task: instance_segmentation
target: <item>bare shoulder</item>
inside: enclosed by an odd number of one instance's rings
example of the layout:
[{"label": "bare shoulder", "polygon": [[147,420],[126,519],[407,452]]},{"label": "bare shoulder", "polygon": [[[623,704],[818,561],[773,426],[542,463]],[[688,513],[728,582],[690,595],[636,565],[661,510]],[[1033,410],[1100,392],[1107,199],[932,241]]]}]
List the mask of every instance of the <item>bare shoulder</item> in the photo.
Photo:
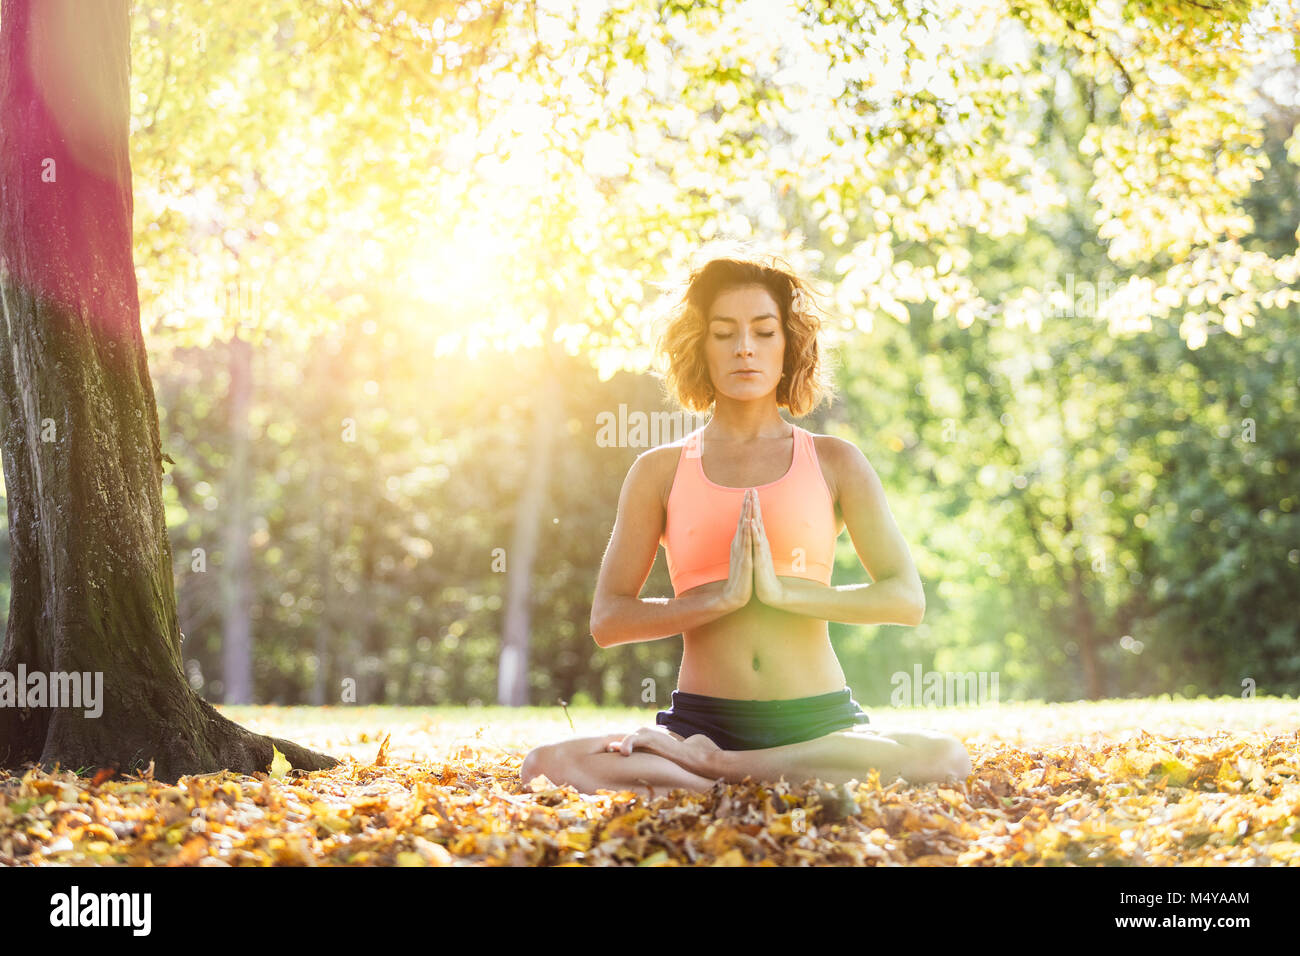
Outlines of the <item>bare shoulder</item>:
[{"label": "bare shoulder", "polygon": [[647,485],[657,490],[662,507],[666,510],[668,500],[685,439],[654,447],[643,452],[634,461],[632,468],[641,470]]},{"label": "bare shoulder", "polygon": [[836,501],[838,502],[840,486],[864,465],[870,467],[863,452],[852,442],[837,436],[810,433],[813,438],[818,459],[821,464],[829,486]]}]

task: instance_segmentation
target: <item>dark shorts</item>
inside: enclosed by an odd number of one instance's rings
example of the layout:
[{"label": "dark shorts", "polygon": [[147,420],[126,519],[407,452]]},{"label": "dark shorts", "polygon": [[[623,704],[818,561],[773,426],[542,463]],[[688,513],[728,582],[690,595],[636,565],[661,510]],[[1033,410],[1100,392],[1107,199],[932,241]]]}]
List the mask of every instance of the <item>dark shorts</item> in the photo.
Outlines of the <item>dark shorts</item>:
[{"label": "dark shorts", "polygon": [[869,723],[869,719],[846,687],[839,691],[817,696],[782,700],[747,700],[712,697],[673,691],[670,709],[656,713],[656,723],[683,737],[704,734],[724,750],[750,750],[770,748],[809,740],[860,724]]}]

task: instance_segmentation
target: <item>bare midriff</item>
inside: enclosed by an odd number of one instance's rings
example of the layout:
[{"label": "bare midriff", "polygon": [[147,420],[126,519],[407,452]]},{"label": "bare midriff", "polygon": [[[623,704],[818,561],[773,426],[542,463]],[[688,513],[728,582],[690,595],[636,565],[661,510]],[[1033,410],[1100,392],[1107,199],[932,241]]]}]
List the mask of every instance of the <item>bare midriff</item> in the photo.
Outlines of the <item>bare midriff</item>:
[{"label": "bare midriff", "polygon": [[844,674],[830,643],[827,621],[768,607],[755,597],[744,607],[683,634],[683,654],[677,689],[686,693],[734,699],[765,700],[815,696],[839,691],[846,686]]}]

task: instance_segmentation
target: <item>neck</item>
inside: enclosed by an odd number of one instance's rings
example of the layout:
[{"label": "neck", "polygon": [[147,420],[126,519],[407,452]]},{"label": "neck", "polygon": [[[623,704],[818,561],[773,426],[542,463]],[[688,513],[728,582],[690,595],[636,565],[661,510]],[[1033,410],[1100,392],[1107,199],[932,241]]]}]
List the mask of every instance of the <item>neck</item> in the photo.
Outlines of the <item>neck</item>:
[{"label": "neck", "polygon": [[732,441],[743,441],[768,438],[788,438],[792,432],[790,424],[781,418],[775,403],[762,404],[755,402],[738,403],[719,400],[715,406],[714,412],[706,427],[710,438]]}]

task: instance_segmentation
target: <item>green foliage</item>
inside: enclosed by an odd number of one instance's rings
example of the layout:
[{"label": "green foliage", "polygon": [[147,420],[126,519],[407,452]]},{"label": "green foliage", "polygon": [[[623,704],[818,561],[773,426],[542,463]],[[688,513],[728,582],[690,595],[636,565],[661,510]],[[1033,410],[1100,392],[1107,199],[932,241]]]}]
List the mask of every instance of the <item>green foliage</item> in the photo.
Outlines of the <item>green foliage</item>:
[{"label": "green foliage", "polygon": [[[491,561],[519,523],[536,522],[540,538],[530,583],[533,699],[639,705],[648,678],[662,706],[675,679],[679,639],[599,650],[586,632],[592,591],[624,474],[639,449],[596,446],[596,413],[661,408],[645,362],[655,289],[678,278],[703,239],[752,233],[832,286],[843,401],[800,424],[857,441],[879,472],[927,586],[928,613],[920,629],[831,627],[849,681],[864,704],[886,700],[896,670],[998,670],[1004,698],[1236,690],[1246,676],[1272,694],[1300,690],[1300,638],[1287,597],[1298,575],[1295,412],[1300,144],[1291,107],[1268,100],[1269,55],[1294,54],[1295,5],[1079,2],[792,4],[779,28],[745,19],[731,0],[706,5],[637,0],[564,15],[524,2],[339,4],[246,1],[133,7],[132,139],[138,275],[169,468],[165,487],[188,672],[203,692],[219,698],[225,500],[234,448],[225,393],[232,333],[256,342],[250,501],[258,700],[337,702],[342,679],[357,680],[358,702],[440,703],[494,700],[506,583]],[[538,423],[536,398],[553,378],[566,386],[562,416]],[[530,435],[543,427],[554,444],[549,474],[532,474]],[[845,541],[834,583],[866,580]],[[548,489],[538,515],[518,508],[527,481]],[[671,594],[661,560],[643,593]]]}]

